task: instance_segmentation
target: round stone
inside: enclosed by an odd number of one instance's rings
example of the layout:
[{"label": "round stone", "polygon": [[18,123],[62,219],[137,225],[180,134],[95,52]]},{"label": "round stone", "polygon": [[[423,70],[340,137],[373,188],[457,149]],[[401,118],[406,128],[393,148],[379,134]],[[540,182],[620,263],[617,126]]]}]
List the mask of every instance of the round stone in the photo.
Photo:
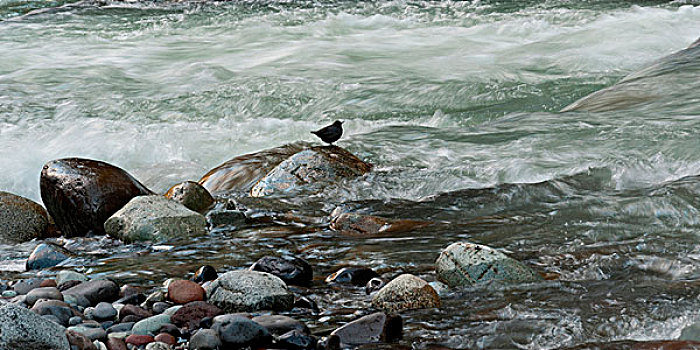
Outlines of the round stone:
[{"label": "round stone", "polygon": [[377,308],[393,312],[397,312],[410,309],[414,309],[440,307],[441,303],[440,298],[435,290],[425,281],[413,275],[407,274],[403,274],[393,280],[376,293],[372,300],[372,305]]},{"label": "round stone", "polygon": [[169,284],[168,289],[168,299],[177,304],[184,304],[195,301],[203,301],[205,297],[205,290],[200,285],[195,282],[187,280],[176,280]]}]

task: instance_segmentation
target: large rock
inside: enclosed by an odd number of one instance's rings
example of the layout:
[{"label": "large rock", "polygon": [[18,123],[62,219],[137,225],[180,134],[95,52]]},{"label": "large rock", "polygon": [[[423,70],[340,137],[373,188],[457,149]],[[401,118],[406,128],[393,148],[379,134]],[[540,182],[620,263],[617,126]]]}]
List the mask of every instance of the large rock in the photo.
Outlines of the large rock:
[{"label": "large rock", "polygon": [[119,298],[119,286],[114,281],[108,280],[91,280],[79,284],[62,292],[66,299],[68,295],[74,295],[78,297],[85,298],[92,306],[96,305],[100,302],[113,302]]},{"label": "large rock", "polygon": [[410,274],[402,274],[387,284],[380,290],[375,295],[372,300],[372,305],[376,308],[382,309],[393,312],[397,312],[409,309],[414,309],[440,307],[441,304],[439,295],[427,282],[420,278]]},{"label": "large rock", "polygon": [[436,262],[436,269],[437,279],[451,286],[468,286],[496,281],[512,283],[541,281],[542,277],[530,268],[521,263],[490,247],[466,242],[459,242],[451,245],[442,251]]},{"label": "large rock", "polygon": [[321,190],[323,185],[345,178],[360,176],[370,171],[371,165],[366,163],[347,151],[337,146],[324,146],[322,147],[311,147],[295,154],[280,163],[256,184],[251,190],[251,196],[260,197],[275,194],[289,194],[302,190],[312,192]]},{"label": "large rock", "polygon": [[182,204],[189,209],[198,212],[204,212],[214,204],[214,199],[208,191],[203,186],[196,182],[187,181],[173,186],[166,192],[165,197],[176,201]]},{"label": "large rock", "polygon": [[331,336],[338,336],[343,347],[352,347],[364,344],[374,343],[379,341],[390,342],[401,338],[403,322],[400,316],[396,315],[390,315],[380,312],[369,315],[360,318],[342,326],[331,333]]},{"label": "large rock", "polygon": [[0,307],[0,349],[45,350],[69,350],[70,346],[64,333],[65,328],[27,309],[11,304],[6,304]]},{"label": "large rock", "polygon": [[63,234],[68,237],[83,236],[90,232],[104,234],[104,222],[113,214],[133,198],[137,196],[151,194],[151,191],[122,169],[101,161],[75,158],[68,158],[48,162],[42,169],[40,180],[41,197],[49,213]]},{"label": "large rock", "polygon": [[41,205],[23,197],[9,193],[0,191],[0,244],[12,244],[24,242],[36,238],[45,238],[48,226],[48,216],[45,210]]},{"label": "large rock", "polygon": [[207,292],[207,301],[227,312],[232,312],[266,310],[283,311],[289,310],[293,307],[294,297],[282,280],[272,274],[254,271],[239,270],[227,272],[221,275],[205,288]]},{"label": "large rock", "polygon": [[104,223],[106,233],[125,242],[129,242],[150,240],[157,241],[201,235],[206,232],[206,219],[200,214],[188,209],[181,204],[161,196],[143,196],[132,199]]}]

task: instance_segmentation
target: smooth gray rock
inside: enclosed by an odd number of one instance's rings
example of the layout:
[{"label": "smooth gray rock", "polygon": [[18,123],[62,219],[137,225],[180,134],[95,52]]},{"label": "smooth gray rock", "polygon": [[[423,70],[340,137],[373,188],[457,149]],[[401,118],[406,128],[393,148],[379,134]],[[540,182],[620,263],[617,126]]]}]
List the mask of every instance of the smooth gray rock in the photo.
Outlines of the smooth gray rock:
[{"label": "smooth gray rock", "polygon": [[253,318],[252,320],[265,328],[274,335],[279,336],[293,330],[297,330],[305,334],[310,334],[308,327],[302,322],[287,316],[281,315],[262,315]]},{"label": "smooth gray rock", "polygon": [[221,348],[222,344],[217,332],[212,329],[200,329],[192,336],[189,342],[188,349],[191,350],[216,350]]},{"label": "smooth gray rock", "polygon": [[[112,320],[117,316],[117,310],[110,303],[104,302],[100,302],[92,310],[90,314],[91,318],[100,322]],[[88,316],[87,313],[86,311],[86,316]]]},{"label": "smooth gray rock", "polygon": [[203,186],[196,182],[188,181],[172,186],[166,193],[165,197],[173,200],[182,204],[189,209],[200,213],[205,211],[211,207],[214,203],[214,199],[210,193]]},{"label": "smooth gray rock", "polygon": [[142,320],[135,323],[131,330],[132,334],[143,335],[156,335],[161,326],[171,323],[171,316],[166,314],[162,314],[158,315],[152,316]]},{"label": "smooth gray rock", "polygon": [[82,297],[88,300],[91,305],[95,305],[100,302],[113,302],[119,298],[119,286],[114,281],[108,280],[92,280],[81,283],[62,292],[65,298],[67,299],[67,295],[74,295],[79,298]]},{"label": "smooth gray rock", "polygon": [[24,242],[36,238],[42,238],[46,236],[48,225],[48,215],[45,209],[41,205],[26,198],[9,193],[0,191],[0,244],[14,244]]},{"label": "smooth gray rock", "polygon": [[140,196],[133,199],[108,219],[104,225],[106,233],[125,242],[144,241],[148,240],[159,241],[178,238],[191,237],[205,234],[207,224],[204,216],[187,208],[179,203],[161,196]]},{"label": "smooth gray rock", "polygon": [[56,278],[56,282],[59,286],[66,282],[71,281],[87,281],[88,279],[86,276],[80,273],[74,271],[68,270],[62,270],[57,273]]},{"label": "smooth gray rock", "polygon": [[700,341],[700,322],[698,322],[684,328],[681,333],[679,340],[696,341]]},{"label": "smooth gray rock", "polygon": [[388,311],[395,312],[411,309],[429,308],[440,307],[441,303],[440,297],[437,293],[425,280],[410,274],[403,274],[388,283],[380,290],[375,294],[372,300],[372,305],[376,308]]},{"label": "smooth gray rock", "polygon": [[11,304],[0,305],[0,349],[45,350],[69,350],[70,348],[68,341],[64,333],[65,328],[27,309]]},{"label": "smooth gray rock", "polygon": [[57,300],[62,301],[64,300],[62,293],[55,287],[39,287],[41,288],[36,288],[30,291],[27,295],[25,301],[29,307],[33,306],[39,299],[53,300]]},{"label": "smooth gray rock", "polygon": [[220,308],[226,312],[231,312],[265,310],[284,311],[289,310],[293,307],[294,297],[282,280],[272,274],[254,271],[238,270],[228,272],[221,275],[205,288],[208,302]]},{"label": "smooth gray rock", "polygon": [[25,295],[31,291],[32,289],[39,288],[43,280],[44,279],[29,279],[25,280],[22,280],[13,285],[13,290],[16,292],[21,295]]}]

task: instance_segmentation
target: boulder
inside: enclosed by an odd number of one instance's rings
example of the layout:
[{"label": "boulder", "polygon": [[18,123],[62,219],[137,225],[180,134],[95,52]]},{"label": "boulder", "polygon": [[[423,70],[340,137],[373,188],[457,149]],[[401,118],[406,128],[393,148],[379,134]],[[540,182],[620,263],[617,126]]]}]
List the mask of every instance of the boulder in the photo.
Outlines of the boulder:
[{"label": "boulder", "polygon": [[360,176],[370,171],[372,166],[366,163],[347,151],[337,146],[324,146],[322,147],[311,147],[295,154],[281,162],[258,182],[253,187],[250,192],[252,197],[261,197],[276,194],[291,194],[300,191],[316,192],[322,190],[323,185],[340,180],[340,179]]},{"label": "boulder", "polygon": [[189,209],[196,212],[203,212],[210,208],[214,203],[214,199],[210,193],[203,186],[196,182],[191,181],[187,181],[173,186],[166,192],[165,197],[180,203]]},{"label": "boulder", "polygon": [[51,243],[42,243],[37,245],[28,258],[26,264],[26,268],[29,270],[34,270],[52,267],[57,265],[69,258],[70,252],[64,248]]},{"label": "boulder", "polygon": [[342,213],[331,220],[330,228],[345,234],[360,235],[369,235],[387,233],[396,233],[409,231],[430,225],[430,223],[422,221],[389,219],[376,216],[364,215],[353,213]]},{"label": "boulder", "polygon": [[92,160],[76,158],[68,158],[48,162],[43,168],[40,179],[40,188],[42,200],[51,216],[62,233],[68,237],[83,236],[91,232],[95,234],[104,234],[104,221],[136,196],[151,194],[152,192],[125,171],[108,163]]},{"label": "boulder", "polygon": [[312,268],[309,263],[304,260],[303,259],[291,256],[278,257],[270,256],[265,256],[259,260],[250,267],[250,271],[257,271],[270,273],[282,279],[285,283],[294,285],[305,286],[311,285],[313,274]]},{"label": "boulder", "polygon": [[0,244],[14,244],[23,242],[38,238],[42,238],[46,237],[49,222],[47,212],[41,205],[26,198],[9,193],[0,191]]},{"label": "boulder", "polygon": [[372,305],[376,308],[392,312],[399,312],[404,310],[440,307],[441,303],[439,295],[427,282],[420,278],[410,274],[403,274],[388,283],[373,296]]},{"label": "boulder", "polygon": [[200,214],[190,210],[181,204],[160,196],[141,196],[133,199],[108,219],[104,224],[106,233],[125,242],[130,242],[151,240],[157,241],[202,235],[206,233],[206,219]]},{"label": "boulder", "polygon": [[381,312],[368,315],[360,318],[342,326],[332,332],[331,336],[338,336],[343,347],[350,347],[382,341],[383,342],[390,342],[401,338],[402,334],[402,327],[403,323],[401,317],[397,315],[390,315]]},{"label": "boulder", "polygon": [[207,292],[207,301],[227,312],[252,311],[263,310],[284,311],[292,309],[294,297],[282,280],[272,274],[254,271],[239,270],[227,272],[221,275],[204,288]]},{"label": "boulder", "polygon": [[119,298],[119,286],[114,281],[108,280],[91,280],[79,284],[62,292],[65,298],[68,295],[74,295],[79,298],[85,298],[92,306],[96,305],[100,302],[113,302]]},{"label": "boulder", "polygon": [[17,306],[13,304],[0,305],[0,349],[46,350],[69,350],[70,346],[65,335],[65,328],[25,308]]},{"label": "boulder", "polygon": [[437,279],[450,286],[467,286],[486,283],[494,281],[513,283],[541,281],[542,277],[533,270],[522,263],[490,247],[466,242],[458,242],[449,246],[442,251],[436,262],[436,271]]}]

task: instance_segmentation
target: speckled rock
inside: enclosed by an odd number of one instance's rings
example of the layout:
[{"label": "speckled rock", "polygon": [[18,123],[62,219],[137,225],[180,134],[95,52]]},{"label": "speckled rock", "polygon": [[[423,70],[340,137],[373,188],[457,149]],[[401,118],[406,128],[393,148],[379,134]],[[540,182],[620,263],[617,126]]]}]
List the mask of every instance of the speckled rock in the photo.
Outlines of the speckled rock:
[{"label": "speckled rock", "polygon": [[37,203],[26,198],[9,193],[0,191],[0,244],[12,244],[24,242],[36,238],[43,238],[47,235],[48,221],[48,216],[44,208]]},{"label": "speckled rock", "polygon": [[303,286],[310,286],[313,277],[313,273],[311,265],[303,259],[291,256],[276,257],[272,256],[265,256],[253,264],[250,268],[250,270],[270,273],[278,277],[288,284]]},{"label": "speckled rock", "polygon": [[224,273],[206,287],[208,301],[226,312],[231,312],[265,310],[283,311],[292,309],[294,296],[287,288],[284,282],[276,276],[266,273],[254,271],[239,270]]},{"label": "speckled rock", "polygon": [[256,184],[251,190],[251,196],[260,197],[275,194],[293,194],[300,191],[311,192],[322,190],[323,186],[341,179],[360,176],[370,171],[371,165],[364,162],[349,152],[337,146],[324,146],[322,147],[312,147],[299,152],[281,162]]},{"label": "speckled rock", "polygon": [[410,274],[402,274],[390,282],[375,294],[372,300],[372,305],[376,308],[392,312],[397,312],[409,309],[414,309],[440,307],[441,303],[440,298],[437,293],[427,282],[420,278]]},{"label": "speckled rock", "polygon": [[189,350],[217,350],[221,348],[222,344],[217,332],[212,329],[199,329],[191,338],[188,347]]},{"label": "speckled rock", "polygon": [[69,258],[69,251],[61,247],[51,243],[42,243],[37,245],[28,258],[26,264],[27,270],[34,270],[47,268],[55,266]]},{"label": "speckled rock", "polygon": [[203,301],[206,293],[202,287],[195,282],[187,280],[176,280],[169,284],[167,298],[175,304],[184,304],[195,301]]},{"label": "speckled rock", "polygon": [[206,233],[206,219],[200,214],[188,209],[181,204],[161,196],[141,196],[133,199],[108,219],[104,225],[106,233],[125,242],[144,241],[148,240],[159,241],[171,239],[197,236]]},{"label": "speckled rock", "polygon": [[166,192],[165,197],[180,203],[189,209],[196,212],[204,212],[214,204],[214,199],[208,191],[203,186],[196,182],[191,181],[187,181],[173,186]]},{"label": "speckled rock", "polygon": [[90,232],[97,234],[104,234],[104,221],[126,204],[130,200],[137,196],[152,194],[149,190],[125,171],[108,163],[92,160],[76,158],[68,158],[48,162],[43,168],[40,179],[40,187],[42,200],[51,216],[62,233],[68,237],[83,236]]},{"label": "speckled rock", "polygon": [[202,318],[207,317],[212,318],[223,313],[223,311],[219,308],[203,301],[195,301],[184,305],[184,306],[172,315],[171,320],[172,323],[179,327],[186,327],[190,329],[196,329]]},{"label": "speckled rock", "polygon": [[330,336],[338,336],[343,347],[350,347],[382,341],[385,342],[390,342],[401,338],[403,322],[400,316],[396,315],[389,315],[380,312],[369,315],[360,318],[342,326],[332,332]]},{"label": "speckled rock", "polygon": [[10,304],[0,305],[0,349],[49,350],[69,350],[70,348],[68,341],[65,335],[65,328],[25,308]]},{"label": "speckled rock", "polygon": [[466,286],[497,281],[511,283],[539,281],[543,278],[530,268],[521,263],[490,247],[466,242],[459,242],[450,245],[442,251],[436,262],[436,269],[437,279],[450,286]]},{"label": "speckled rock", "polygon": [[75,295],[79,297],[83,297],[89,301],[91,305],[96,305],[100,302],[112,302],[118,299],[119,295],[119,286],[114,281],[108,280],[92,280],[90,281],[83,282],[73,287],[63,291],[64,296],[69,295]]}]

